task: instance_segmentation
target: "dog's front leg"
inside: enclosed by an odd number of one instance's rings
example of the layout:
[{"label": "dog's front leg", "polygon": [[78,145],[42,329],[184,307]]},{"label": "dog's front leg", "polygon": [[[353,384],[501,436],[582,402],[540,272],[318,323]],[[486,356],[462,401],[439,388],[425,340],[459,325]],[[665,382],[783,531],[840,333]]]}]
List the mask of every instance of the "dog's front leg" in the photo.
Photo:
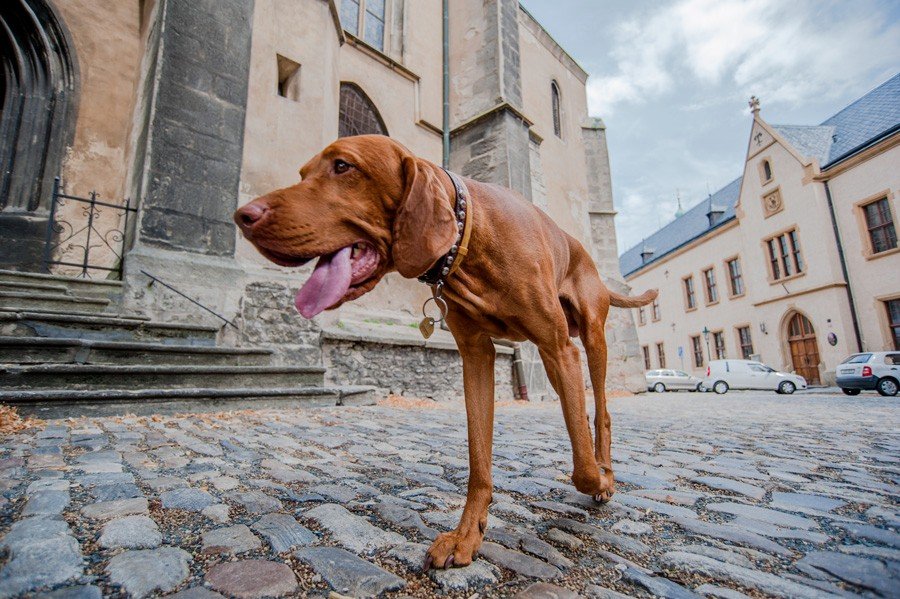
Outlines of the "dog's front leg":
[{"label": "dog's front leg", "polygon": [[462,357],[465,400],[467,417],[470,472],[466,502],[460,522],[455,530],[439,535],[427,552],[425,567],[426,571],[432,564],[439,568],[467,565],[471,563],[482,542],[487,523],[488,506],[491,502],[492,492],[491,470],[494,405],[494,370],[495,350],[491,339],[481,331],[468,330],[458,319],[450,319],[450,325]]}]

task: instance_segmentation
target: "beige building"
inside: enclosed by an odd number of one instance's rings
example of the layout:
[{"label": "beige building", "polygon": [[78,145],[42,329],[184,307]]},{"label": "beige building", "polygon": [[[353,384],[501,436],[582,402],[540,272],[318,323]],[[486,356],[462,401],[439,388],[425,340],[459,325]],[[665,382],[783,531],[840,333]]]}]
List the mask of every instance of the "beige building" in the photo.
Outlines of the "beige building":
[{"label": "beige building", "polygon": [[[413,326],[430,291],[424,285],[392,275],[364,298],[308,322],[290,313],[292,295],[310,272],[280,268],[262,258],[239,234],[230,218],[235,208],[264,193],[297,182],[299,167],[338,136],[379,132],[399,140],[419,156],[442,163],[442,0],[14,0],[6,18],[20,54],[42,56],[30,78],[7,72],[8,90],[19,86],[31,103],[16,108],[22,116],[54,101],[50,136],[32,149],[37,160],[15,162],[0,200],[0,268],[43,270],[44,236],[53,203],[53,176],[61,175],[61,191],[84,198],[95,189],[108,204],[132,203],[127,226],[121,214],[107,208],[94,223],[105,232],[123,228],[125,248],[56,234],[52,255],[56,274],[81,274],[81,251],[92,245],[88,277],[104,278],[122,268],[123,292],[115,308],[159,321],[222,324],[170,288],[174,288],[235,324],[221,329],[217,342],[226,346],[270,348],[281,363],[322,365],[333,384],[373,384],[383,392],[452,397],[461,394],[460,368],[451,335],[443,330],[426,344]],[[458,173],[513,188],[546,211],[589,250],[610,285],[625,290],[617,268],[614,216],[604,124],[586,113],[586,73],[515,0],[453,0],[449,15],[449,166]],[[617,310],[609,322],[611,387],[639,389],[641,383],[636,332],[629,313]],[[546,396],[549,387],[533,347],[519,351],[531,397]],[[497,375],[501,397],[511,397],[512,348],[500,346]],[[78,232],[85,211],[82,204],[62,201],[52,216]],[[4,159],[46,122],[38,122],[2,149]],[[4,98],[4,126],[15,102]],[[150,285],[149,274],[171,286]]]},{"label": "beige building", "polygon": [[813,384],[833,384],[836,366],[849,354],[866,350],[900,349],[900,258],[896,228],[900,182],[900,78],[898,74],[817,126],[771,125],[762,117],[757,99],[750,101],[753,119],[743,175],[621,255],[619,264],[627,282],[636,288],[655,287],[661,291],[657,303],[635,313],[645,368],[676,368],[702,375],[710,358],[757,358],[778,369],[796,372]]}]

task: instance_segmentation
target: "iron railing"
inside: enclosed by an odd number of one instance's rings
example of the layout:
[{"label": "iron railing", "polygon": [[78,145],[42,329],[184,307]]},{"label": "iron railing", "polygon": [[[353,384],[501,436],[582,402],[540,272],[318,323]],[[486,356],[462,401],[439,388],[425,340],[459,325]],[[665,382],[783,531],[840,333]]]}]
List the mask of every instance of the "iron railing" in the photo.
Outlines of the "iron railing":
[{"label": "iron railing", "polygon": [[[92,278],[91,273],[95,271],[112,273],[116,279],[121,279],[124,267],[124,252],[130,214],[136,212],[138,208],[132,207],[128,198],[123,205],[99,201],[97,192],[93,190],[87,198],[62,193],[59,176],[54,181],[51,206],[44,251],[44,267],[49,273],[55,265],[80,269],[80,278]],[[80,210],[64,210],[71,202],[80,204]]]}]

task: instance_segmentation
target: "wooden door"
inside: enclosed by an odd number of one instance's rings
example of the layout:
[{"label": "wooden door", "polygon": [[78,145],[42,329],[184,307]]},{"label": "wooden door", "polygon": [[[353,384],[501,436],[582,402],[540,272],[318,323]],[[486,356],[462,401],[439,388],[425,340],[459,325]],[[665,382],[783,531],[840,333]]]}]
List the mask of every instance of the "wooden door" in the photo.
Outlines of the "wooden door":
[{"label": "wooden door", "polygon": [[811,323],[806,317],[798,313],[791,318],[788,327],[788,338],[794,370],[798,374],[804,377],[810,385],[820,385],[818,365],[819,361],[819,355],[815,332]]}]

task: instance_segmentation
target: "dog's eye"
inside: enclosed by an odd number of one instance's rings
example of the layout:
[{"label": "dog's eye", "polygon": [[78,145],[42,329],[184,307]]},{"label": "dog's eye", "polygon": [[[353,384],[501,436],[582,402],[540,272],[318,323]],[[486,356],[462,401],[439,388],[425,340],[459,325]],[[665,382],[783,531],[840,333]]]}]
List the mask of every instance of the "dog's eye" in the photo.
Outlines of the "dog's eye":
[{"label": "dog's eye", "polygon": [[336,159],[333,166],[335,174],[342,174],[346,172],[350,169],[352,165],[341,159]]}]

